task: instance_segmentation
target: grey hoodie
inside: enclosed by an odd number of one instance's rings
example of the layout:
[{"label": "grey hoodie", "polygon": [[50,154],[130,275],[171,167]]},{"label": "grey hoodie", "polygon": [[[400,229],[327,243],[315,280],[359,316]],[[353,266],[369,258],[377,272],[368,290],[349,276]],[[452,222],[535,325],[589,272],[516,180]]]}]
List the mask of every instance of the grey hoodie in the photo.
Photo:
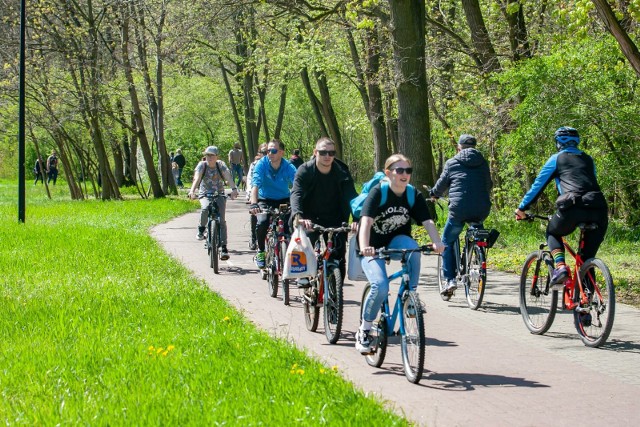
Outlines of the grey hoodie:
[{"label": "grey hoodie", "polygon": [[491,206],[490,195],[492,184],[488,163],[476,148],[465,148],[446,162],[442,174],[430,192],[430,196],[441,197],[449,190],[449,217],[459,221],[484,221],[489,214]]}]

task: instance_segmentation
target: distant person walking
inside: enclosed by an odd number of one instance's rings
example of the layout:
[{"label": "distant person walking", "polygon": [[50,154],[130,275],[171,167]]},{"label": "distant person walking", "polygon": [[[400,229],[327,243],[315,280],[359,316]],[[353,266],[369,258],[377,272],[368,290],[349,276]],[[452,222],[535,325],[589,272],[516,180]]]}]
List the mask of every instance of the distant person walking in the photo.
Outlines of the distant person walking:
[{"label": "distant person walking", "polygon": [[182,153],[181,149],[177,149],[173,158],[171,161],[176,163],[178,168],[177,174],[176,185],[180,188],[184,188],[183,182],[182,182],[181,178],[183,170],[186,164],[186,160],[183,154]]},{"label": "distant person walking", "polygon": [[52,180],[54,186],[57,180],[58,172],[58,160],[57,154],[55,150],[53,150],[51,155],[47,158],[47,167],[48,179],[47,183],[49,184]]},{"label": "distant person walking", "polygon": [[43,184],[44,182],[44,174],[45,166],[44,161],[43,161],[41,156],[38,156],[38,158],[35,163],[33,171],[35,176],[34,186],[35,185],[36,185],[39,179]]},{"label": "distant person walking", "polygon": [[290,161],[296,168],[296,169],[300,167],[304,162],[304,161],[301,156],[300,151],[299,149],[294,149],[293,151],[293,155],[291,156]]},{"label": "distant person walking", "polygon": [[234,181],[236,186],[240,186],[242,179],[243,173],[243,169],[242,165],[244,160],[243,154],[240,143],[235,143],[233,149],[229,151],[228,158],[231,169],[232,175]]}]

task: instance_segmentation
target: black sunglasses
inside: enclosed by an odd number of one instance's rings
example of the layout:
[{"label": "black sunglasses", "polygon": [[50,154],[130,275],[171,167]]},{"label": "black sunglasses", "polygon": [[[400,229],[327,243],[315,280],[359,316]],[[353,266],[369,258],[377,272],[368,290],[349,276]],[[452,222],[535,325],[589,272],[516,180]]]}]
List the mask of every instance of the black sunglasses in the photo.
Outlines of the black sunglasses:
[{"label": "black sunglasses", "polygon": [[408,174],[412,174],[413,170],[413,168],[411,167],[404,168],[402,167],[398,167],[392,170],[396,172],[396,174],[404,174],[404,173]]},{"label": "black sunglasses", "polygon": [[266,153],[275,154],[277,154],[279,150],[275,148],[271,148],[273,149],[268,149]]},{"label": "black sunglasses", "polygon": [[321,156],[328,156],[333,157],[336,155],[336,151],[334,150],[318,150],[318,154]]}]

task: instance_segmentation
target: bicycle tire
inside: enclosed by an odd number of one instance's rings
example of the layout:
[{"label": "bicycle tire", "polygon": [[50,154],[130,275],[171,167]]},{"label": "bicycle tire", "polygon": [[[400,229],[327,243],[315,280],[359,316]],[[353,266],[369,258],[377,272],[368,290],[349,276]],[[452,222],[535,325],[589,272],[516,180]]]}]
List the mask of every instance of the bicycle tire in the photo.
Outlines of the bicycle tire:
[{"label": "bicycle tire", "polygon": [[[593,293],[588,304],[589,312],[584,314],[574,310],[574,324],[584,344],[589,347],[598,347],[605,343],[612,329],[615,315],[615,290],[613,280],[609,270],[605,263],[601,260],[596,258],[592,258],[585,261],[579,270],[580,279],[584,286],[589,286],[595,283],[597,291]],[[575,292],[574,298],[576,302],[580,300],[579,292]]]},{"label": "bicycle tire", "polygon": [[465,268],[467,280],[465,280],[465,293],[469,309],[476,310],[481,306],[485,290],[486,282],[486,257],[484,249],[474,244],[471,250],[470,255]]},{"label": "bicycle tire", "polygon": [[439,295],[443,301],[448,301],[452,298],[450,293],[443,294],[444,289],[446,288],[447,282],[444,278],[442,271],[442,267],[443,259],[441,254],[438,255],[437,265],[438,279]]},{"label": "bicycle tire", "polygon": [[320,311],[318,305],[318,289],[316,285],[312,286],[313,287],[306,288],[303,294],[303,311],[305,319],[305,323],[308,330],[314,333],[317,329],[319,321],[319,317]]},{"label": "bicycle tire", "polygon": [[[548,266],[552,265],[551,255],[547,252],[543,252],[543,260],[539,260],[539,252],[537,251],[530,254],[525,261],[520,278],[519,301],[520,312],[526,326],[532,334],[542,335],[551,327],[556,314],[558,299],[558,291],[554,290],[550,282],[551,275]],[[532,282],[533,278],[537,278],[536,283]]]},{"label": "bicycle tire", "polygon": [[278,289],[278,276],[275,256],[274,252],[276,249],[273,244],[271,238],[266,242],[265,261],[265,269],[267,273],[267,282],[268,286],[269,294],[272,298],[276,298]]},{"label": "bicycle tire", "polygon": [[409,291],[403,303],[402,312],[404,327],[404,333],[402,336],[401,344],[403,364],[405,375],[409,382],[416,384],[421,380],[424,369],[426,343],[424,319],[421,305],[418,294],[414,291]]},{"label": "bicycle tire", "polygon": [[[287,243],[284,241],[280,241],[278,244],[279,251],[278,252],[278,261],[277,272],[279,277],[281,278],[284,270],[285,259],[287,248]],[[283,302],[286,305],[290,305],[290,298],[289,279],[282,279],[281,282],[282,284]]]},{"label": "bicycle tire", "polygon": [[210,254],[211,260],[211,264],[215,274],[219,274],[219,255],[218,257],[219,249],[219,226],[217,221],[213,221],[211,229],[212,233],[211,244],[211,250]]},{"label": "bicycle tire", "polygon": [[211,233],[211,225],[212,221],[208,220],[206,228],[207,236],[206,234],[205,246],[207,250],[207,255],[208,253],[210,263],[209,267],[213,269],[213,264],[211,256],[211,249],[212,245],[211,238],[212,234]]},{"label": "bicycle tire", "polygon": [[[386,318],[383,316],[381,311],[379,311],[380,317],[374,322],[370,331],[370,336],[373,352],[364,356],[366,361],[370,366],[379,368],[383,363],[386,355],[388,339],[388,330]],[[363,291],[362,302],[360,312],[360,319],[362,319],[362,313],[365,301],[372,286],[368,282]]]},{"label": "bicycle tire", "polygon": [[324,295],[323,307],[324,309],[324,321],[325,335],[329,343],[334,344],[339,340],[342,326],[343,316],[343,279],[338,266],[329,267],[327,278],[327,289]]}]

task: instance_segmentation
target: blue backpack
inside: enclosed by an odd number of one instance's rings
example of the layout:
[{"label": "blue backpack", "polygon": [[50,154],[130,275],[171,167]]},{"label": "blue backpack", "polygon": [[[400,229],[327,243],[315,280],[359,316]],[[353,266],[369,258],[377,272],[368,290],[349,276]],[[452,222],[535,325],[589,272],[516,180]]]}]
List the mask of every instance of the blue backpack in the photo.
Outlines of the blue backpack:
[{"label": "blue backpack", "polygon": [[[381,186],[382,196],[381,194],[380,206],[383,206],[386,202],[389,189],[389,181],[385,179],[386,175],[381,171],[375,173],[371,179],[362,185],[361,193],[356,197],[350,201],[351,211],[355,220],[360,219],[362,208],[370,190],[375,186],[382,181]],[[408,184],[407,189],[407,198],[410,207],[413,207],[415,203],[416,191],[414,186]]]}]

